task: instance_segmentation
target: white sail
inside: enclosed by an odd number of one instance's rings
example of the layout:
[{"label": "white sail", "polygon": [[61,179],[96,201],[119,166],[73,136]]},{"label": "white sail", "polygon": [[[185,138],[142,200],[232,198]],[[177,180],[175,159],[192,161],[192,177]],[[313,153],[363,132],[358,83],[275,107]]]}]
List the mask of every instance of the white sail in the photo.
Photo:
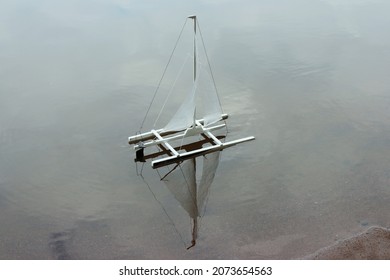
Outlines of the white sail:
[{"label": "white sail", "polygon": [[177,111],[163,130],[166,131],[179,131],[187,129],[195,124],[195,119],[203,119],[205,128],[206,127],[221,120],[221,115],[223,114],[218,97],[211,75],[207,70],[202,67],[198,67],[197,78],[193,85],[191,91],[187,94],[186,98]]},{"label": "white sail", "polygon": [[197,111],[200,115],[196,117],[204,120],[204,126],[206,127],[217,122],[221,120],[221,115],[223,114],[218,97],[218,95],[210,72],[200,63],[198,74],[197,89],[198,107],[202,109]]},{"label": "white sail", "polygon": [[193,78],[191,91],[187,94],[186,98],[169,122],[163,129],[163,131],[181,131],[195,125],[195,119],[203,119],[205,127],[217,122],[221,119],[222,111],[211,72],[206,69],[208,65],[208,61],[206,52],[204,48],[199,51],[197,45],[197,35],[196,28],[197,24],[196,17],[190,17],[194,19],[194,29],[193,64]]},{"label": "white sail", "polygon": [[186,98],[169,122],[164,128],[163,131],[179,131],[187,129],[195,124],[195,119],[203,119],[205,128],[221,120],[221,115],[223,114],[215,87],[210,73],[202,67],[198,67],[197,78],[193,85],[191,91],[187,94]]},{"label": "white sail", "polygon": [[190,127],[195,123],[196,98],[196,94],[197,90],[196,84],[195,83],[191,90],[187,95],[186,98],[168,124],[164,127],[163,131],[180,131]]}]

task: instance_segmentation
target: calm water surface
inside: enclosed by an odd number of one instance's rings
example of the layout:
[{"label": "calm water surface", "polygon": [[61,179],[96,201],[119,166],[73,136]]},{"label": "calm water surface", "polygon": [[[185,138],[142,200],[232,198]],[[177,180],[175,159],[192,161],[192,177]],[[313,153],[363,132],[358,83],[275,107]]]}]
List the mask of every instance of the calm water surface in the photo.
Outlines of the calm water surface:
[{"label": "calm water surface", "polygon": [[[201,1],[134,1],[114,0],[51,1],[4,0],[0,13],[0,259],[291,259],[300,258],[334,242],[360,232],[373,225],[390,226],[390,66],[389,1],[362,0],[348,1],[323,0]],[[229,140],[253,134],[257,140],[224,151],[208,202],[206,214],[202,220],[198,245],[188,252],[183,245],[190,242],[190,221],[152,171],[145,170],[145,175],[151,187],[174,221],[174,227],[141,178],[136,176],[133,151],[127,144],[127,137],[137,132],[184,20],[189,13],[198,15],[224,109],[229,115]]]}]

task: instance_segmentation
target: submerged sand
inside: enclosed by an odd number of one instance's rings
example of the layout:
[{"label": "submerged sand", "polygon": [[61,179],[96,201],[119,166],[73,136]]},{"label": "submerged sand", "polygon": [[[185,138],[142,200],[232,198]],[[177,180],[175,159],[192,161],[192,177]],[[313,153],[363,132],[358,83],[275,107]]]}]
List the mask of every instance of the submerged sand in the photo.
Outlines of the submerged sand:
[{"label": "submerged sand", "polygon": [[364,232],[358,235],[348,239],[340,241],[328,247],[323,248],[305,258],[306,259],[335,260],[390,260],[390,230],[382,227],[371,227]]}]

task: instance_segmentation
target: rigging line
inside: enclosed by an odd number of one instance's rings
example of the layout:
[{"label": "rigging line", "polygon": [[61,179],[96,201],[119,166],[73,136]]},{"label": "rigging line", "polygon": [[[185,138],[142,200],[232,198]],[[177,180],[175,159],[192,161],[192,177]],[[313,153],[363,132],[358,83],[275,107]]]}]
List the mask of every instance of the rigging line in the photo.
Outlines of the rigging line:
[{"label": "rigging line", "polygon": [[138,167],[138,163],[136,163],[136,170],[137,176],[142,176],[142,174],[145,163],[143,163],[141,164],[141,168],[139,172]]},{"label": "rigging line", "polygon": [[183,142],[184,144],[184,139],[186,136],[186,134],[188,130],[188,127],[183,134],[182,138],[181,136],[181,141],[179,149],[178,148],[179,151],[182,150]]},{"label": "rigging line", "polygon": [[187,55],[186,59],[181,67],[180,71],[179,71],[171,88],[170,91],[165,99],[162,107],[153,125],[153,127],[155,127],[157,122],[159,119],[167,103],[167,102],[171,96],[174,88],[177,82],[183,71],[184,67],[187,63],[189,58],[189,55]]},{"label": "rigging line", "polygon": [[188,18],[187,17],[180,32],[170,56],[168,61],[163,72],[162,77],[161,77],[153,96],[145,115],[145,116],[141,124],[139,131],[141,131],[148,115],[152,105],[154,101],[161,84],[172,58],[177,46],[183,32],[185,26],[187,22]]},{"label": "rigging line", "polygon": [[154,198],[158,203],[162,209],[169,220],[174,229],[180,238],[184,245],[184,247],[187,247],[186,241],[185,243],[183,236],[180,233],[172,219],[161,202],[157,197],[153,191],[152,190],[150,186],[147,182],[142,174],[140,176],[145,184],[146,184],[149,190]]},{"label": "rigging line", "polygon": [[160,177],[160,180],[163,180],[171,173],[182,163],[180,161],[178,164],[177,163],[175,167],[174,167],[170,170],[169,170],[167,174],[165,174],[162,178],[160,174],[159,173]]},{"label": "rigging line", "polygon": [[211,66],[206,49],[202,34],[199,23],[197,20],[197,24],[198,28],[201,38],[202,43],[206,58],[210,71],[211,76],[213,81],[214,86],[217,96],[220,107],[222,112],[223,112],[223,110],[219,95],[218,89],[217,89],[215,80]]}]

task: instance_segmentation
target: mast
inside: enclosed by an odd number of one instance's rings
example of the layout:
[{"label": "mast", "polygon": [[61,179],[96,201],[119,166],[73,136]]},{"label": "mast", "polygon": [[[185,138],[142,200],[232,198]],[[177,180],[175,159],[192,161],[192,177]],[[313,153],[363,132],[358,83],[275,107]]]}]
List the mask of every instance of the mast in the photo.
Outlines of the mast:
[{"label": "mast", "polygon": [[194,31],[194,40],[193,53],[194,51],[193,58],[193,75],[194,82],[195,82],[197,75],[197,66],[196,68],[197,59],[196,54],[197,50],[196,39],[197,27],[196,29],[197,24],[197,20],[196,15],[192,15],[187,17],[193,19]]},{"label": "mast", "polygon": [[[187,249],[187,250],[195,246],[196,244],[197,235],[198,227],[198,214],[199,216],[198,207],[198,203],[197,199],[198,193],[198,188],[196,183],[195,181],[194,197],[192,198],[196,210],[194,211],[196,212],[195,217],[193,217],[192,239],[191,244]],[[187,17],[193,20],[194,39],[193,44],[193,78],[194,86],[195,86],[197,75],[197,66],[196,68],[197,60],[197,43],[196,39],[197,27],[196,29],[197,23],[197,19],[196,15],[192,15]],[[194,157],[192,160],[194,166],[195,172],[196,174],[196,160]],[[195,121],[195,117],[194,115],[194,119]]]},{"label": "mast", "polygon": [[[195,246],[196,244],[197,235],[198,227],[198,214],[199,216],[198,209],[198,204],[197,200],[198,190],[196,182],[195,184],[195,191],[193,199],[194,200],[194,204],[196,208],[196,214],[194,218],[193,218],[192,239],[191,244],[187,249],[187,250]],[[193,21],[194,34],[193,51],[193,80],[194,84],[195,84],[197,76],[197,66],[196,68],[197,60],[197,55],[196,57],[197,51],[196,36],[197,30],[196,28],[197,24],[197,20],[196,15],[192,15],[187,18],[191,18]],[[195,158],[191,159],[193,160],[194,168],[196,168],[196,162]]]}]

